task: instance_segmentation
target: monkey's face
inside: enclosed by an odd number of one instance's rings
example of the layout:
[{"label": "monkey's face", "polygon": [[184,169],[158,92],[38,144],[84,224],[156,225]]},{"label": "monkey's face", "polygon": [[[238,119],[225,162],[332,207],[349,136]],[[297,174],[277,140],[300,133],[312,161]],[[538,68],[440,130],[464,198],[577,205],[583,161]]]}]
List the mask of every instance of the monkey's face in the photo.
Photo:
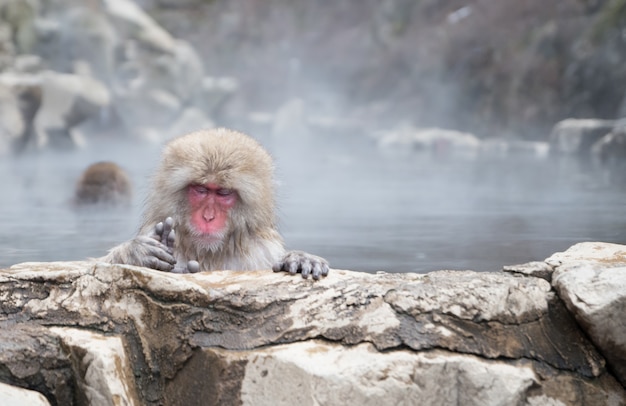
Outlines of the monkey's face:
[{"label": "monkey's face", "polygon": [[239,198],[237,192],[233,189],[223,188],[216,184],[212,183],[206,184],[192,184],[187,187],[187,195],[190,211],[190,215],[189,222],[192,234],[198,242],[208,248],[215,247],[222,242],[228,233],[230,226],[230,211],[235,205]]}]

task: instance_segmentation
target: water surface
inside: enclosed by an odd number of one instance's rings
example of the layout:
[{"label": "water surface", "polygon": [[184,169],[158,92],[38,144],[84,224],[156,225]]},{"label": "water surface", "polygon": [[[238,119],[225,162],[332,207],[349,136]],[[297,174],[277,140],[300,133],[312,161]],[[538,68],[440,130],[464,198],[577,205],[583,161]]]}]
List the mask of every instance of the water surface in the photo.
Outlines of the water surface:
[{"label": "water surface", "polygon": [[[285,151],[269,147],[277,158],[278,196],[280,227],[289,248],[306,250],[328,258],[333,267],[363,271],[426,272],[441,269],[470,269],[480,271],[495,271],[506,265],[544,259],[551,254],[583,241],[600,241],[626,243],[626,191],[601,182],[588,168],[573,161],[506,156],[484,157],[443,155],[406,151],[382,152],[361,137],[357,142],[338,139]],[[78,260],[104,255],[109,247],[132,237],[138,225],[143,197],[149,185],[148,180],[159,154],[159,146],[93,145],[78,152],[33,154],[0,161],[0,178],[4,191],[0,197],[0,267],[28,261]],[[75,182],[83,169],[97,160],[114,160],[128,171],[136,189],[133,206],[127,209],[78,211],[70,204]]]}]

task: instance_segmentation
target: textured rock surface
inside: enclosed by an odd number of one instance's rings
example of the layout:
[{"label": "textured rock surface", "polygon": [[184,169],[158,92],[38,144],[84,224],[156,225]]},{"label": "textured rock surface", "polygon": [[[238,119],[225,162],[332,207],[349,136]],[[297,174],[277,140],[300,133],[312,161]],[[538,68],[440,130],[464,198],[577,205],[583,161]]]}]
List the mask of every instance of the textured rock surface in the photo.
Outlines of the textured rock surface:
[{"label": "textured rock surface", "polygon": [[556,153],[565,154],[578,154],[589,158],[589,156],[592,145],[612,130],[615,123],[613,120],[587,119],[567,119],[559,122],[554,126],[549,139],[552,151]]},{"label": "textured rock surface", "polygon": [[626,246],[606,243],[582,243],[574,246],[563,253],[557,253],[545,261],[554,266],[553,285],[568,308],[575,316],[577,320],[606,358],[610,367],[623,385],[626,385]]},{"label": "textured rock surface", "polygon": [[546,280],[550,282],[552,278],[552,274],[554,270],[552,266],[542,261],[536,261],[523,264],[504,266],[502,270],[506,272],[514,273],[541,278]]},{"label": "textured rock surface", "polygon": [[22,406],[26,405],[31,406],[49,406],[50,404],[43,395],[37,392],[16,387],[0,383],[0,398],[2,401],[3,406]]},{"label": "textured rock surface", "polygon": [[605,370],[603,357],[596,351],[544,279],[509,274],[443,271],[426,274],[370,274],[336,270],[318,283],[271,271],[239,272],[224,271],[183,276],[134,267],[78,262],[60,263],[24,263],[0,272],[0,381],[36,390],[46,395],[52,404],[106,404],[107,399],[122,399],[121,404],[203,404],[413,404],[420,398],[423,404],[598,404],[625,404],[625,389]]}]

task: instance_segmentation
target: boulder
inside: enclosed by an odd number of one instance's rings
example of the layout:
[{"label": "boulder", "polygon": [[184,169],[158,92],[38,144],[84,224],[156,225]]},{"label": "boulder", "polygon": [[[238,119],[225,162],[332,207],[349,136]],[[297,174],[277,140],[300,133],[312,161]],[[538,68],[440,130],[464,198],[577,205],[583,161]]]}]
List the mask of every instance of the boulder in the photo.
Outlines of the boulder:
[{"label": "boulder", "polygon": [[41,144],[61,149],[70,149],[82,145],[85,141],[76,133],[72,129],[87,120],[97,120],[103,111],[111,105],[111,94],[103,83],[91,77],[73,74],[66,74],[53,71],[45,71],[41,73],[42,93],[43,97],[41,107],[36,119],[36,126],[45,137]]},{"label": "boulder", "polygon": [[552,153],[566,155],[576,155],[585,158],[589,158],[592,145],[612,130],[616,122],[612,120],[590,119],[570,119],[559,121],[553,128],[549,137],[550,149]]},{"label": "boulder", "polygon": [[62,51],[57,54],[49,55],[55,62],[54,66],[63,71],[75,71],[74,66],[77,61],[87,64],[90,75],[99,81],[108,85],[113,82],[116,68],[115,57],[116,47],[119,46],[120,40],[112,23],[105,13],[97,12],[91,7],[73,7],[63,10],[57,21],[61,23],[59,27],[59,49]]},{"label": "boulder", "polygon": [[121,121],[129,132],[137,138],[157,142],[165,138],[165,132],[163,129],[172,125],[177,119],[182,112],[183,106],[180,100],[173,94],[157,87],[150,89],[142,87],[140,88],[129,88],[122,92],[116,93],[116,111]]},{"label": "boulder", "polygon": [[379,146],[383,148],[399,148],[415,150],[427,150],[435,153],[442,154],[450,152],[476,152],[481,145],[480,139],[473,134],[453,130],[437,128],[415,128],[411,126],[405,126],[396,130],[382,133],[379,137],[378,142]]},{"label": "boulder", "polygon": [[[168,405],[221,404],[287,405],[450,404],[487,405],[516,404],[600,405],[625,404],[626,392],[605,367],[604,360],[545,279],[508,273],[481,273],[469,271],[440,271],[427,274],[371,274],[334,269],[324,280],[314,281],[268,270],[244,272],[223,271],[181,275],[135,267],[89,262],[59,262],[55,263],[22,263],[0,272],[0,381],[42,392],[52,404],[118,404]],[[601,269],[604,257],[588,259]]]},{"label": "boulder", "polygon": [[9,86],[0,81],[0,156],[10,152],[15,141],[21,137],[25,128],[25,124],[20,113],[18,99]]},{"label": "boulder", "polygon": [[545,261],[556,269],[553,274],[552,284],[567,307],[607,360],[610,368],[623,385],[626,386],[626,313],[626,246],[614,244],[588,242],[575,245],[563,253],[556,253]]},{"label": "boulder", "polygon": [[219,115],[227,102],[239,89],[240,85],[236,78],[230,77],[217,77],[205,76],[202,80],[200,86],[195,95],[196,98],[195,103],[203,110],[214,116]]},{"label": "boulder", "polygon": [[178,98],[186,103],[193,99],[202,86],[204,75],[204,66],[202,61],[199,56],[189,43],[181,40],[177,40],[172,53],[165,53],[155,58],[154,65],[150,72],[150,81],[155,84],[175,94]]},{"label": "boulder", "polygon": [[12,39],[17,51],[21,53],[30,52],[36,40],[35,20],[41,6],[40,0],[9,0],[0,2],[0,19],[4,20],[9,27],[12,34]]},{"label": "boulder", "polygon": [[514,265],[505,266],[501,269],[505,272],[515,273],[523,275],[536,277],[544,279],[549,282],[551,282],[553,270],[555,269],[544,261],[534,261],[529,263]]},{"label": "boulder", "polygon": [[142,47],[159,52],[170,53],[174,52],[176,45],[175,39],[136,4],[130,0],[104,0],[103,3],[106,14],[111,18],[116,28],[122,37],[129,38],[138,42]]},{"label": "boulder", "polygon": [[40,110],[43,98],[43,89],[41,77],[35,74],[7,73],[0,75],[0,86],[7,87],[14,96],[13,100],[4,99],[4,103],[9,103],[3,106],[0,121],[4,123],[8,127],[16,124],[15,109],[17,108],[19,119],[21,123],[20,127],[15,127],[13,131],[7,129],[5,132],[11,134],[13,139],[10,145],[5,145],[4,151],[0,151],[1,154],[10,150],[17,151],[22,151],[30,144],[37,144],[39,140],[35,128],[35,120]]},{"label": "boulder", "polygon": [[201,129],[208,129],[216,127],[214,123],[201,109],[191,107],[183,110],[173,124],[168,128],[167,133],[168,138],[183,135]]},{"label": "boulder", "polygon": [[[141,138],[159,142],[170,137],[169,127],[181,128],[198,121],[212,125],[211,113],[225,101],[224,88],[216,92],[205,88],[204,67],[201,58],[189,43],[173,37],[136,4],[129,0],[108,0],[92,4],[71,0],[55,1],[40,8],[38,0],[12,0],[0,8],[0,28],[0,69],[15,75],[36,77],[41,89],[41,107],[34,127],[26,120],[26,130],[20,130],[17,135],[7,135],[10,131],[2,131],[2,149],[7,150],[8,138],[22,137],[18,150],[27,146],[69,149],[82,145],[94,136],[106,133],[136,134]],[[15,36],[19,27],[29,28],[29,47],[13,46],[18,40]],[[204,98],[219,99],[203,118],[187,112],[204,109]],[[16,12],[23,9],[29,13],[23,18]],[[13,125],[13,121],[7,119],[5,126]],[[226,90],[229,94],[234,91],[231,86]]]},{"label": "boulder", "polygon": [[600,168],[611,183],[622,185],[626,184],[626,119],[620,119],[611,132],[601,138],[592,146],[591,151],[592,157],[594,161]]}]

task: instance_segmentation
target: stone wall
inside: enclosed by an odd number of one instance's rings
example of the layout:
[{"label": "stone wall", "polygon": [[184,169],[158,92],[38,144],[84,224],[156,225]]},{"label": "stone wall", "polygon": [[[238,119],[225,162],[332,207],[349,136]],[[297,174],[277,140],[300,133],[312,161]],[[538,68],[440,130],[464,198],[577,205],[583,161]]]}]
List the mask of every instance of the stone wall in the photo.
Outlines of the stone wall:
[{"label": "stone wall", "polygon": [[0,395],[5,389],[31,396],[33,390],[43,394],[51,405],[211,405],[216,404],[293,405],[444,404],[487,405],[513,404],[626,405],[625,326],[621,318],[626,301],[626,246],[602,243],[583,243],[538,263],[509,267],[506,272],[439,271],[426,274],[371,274],[333,269],[327,278],[316,282],[269,271],[241,272],[224,271],[181,276],[142,268],[86,262],[24,263],[0,271],[0,383]]}]

